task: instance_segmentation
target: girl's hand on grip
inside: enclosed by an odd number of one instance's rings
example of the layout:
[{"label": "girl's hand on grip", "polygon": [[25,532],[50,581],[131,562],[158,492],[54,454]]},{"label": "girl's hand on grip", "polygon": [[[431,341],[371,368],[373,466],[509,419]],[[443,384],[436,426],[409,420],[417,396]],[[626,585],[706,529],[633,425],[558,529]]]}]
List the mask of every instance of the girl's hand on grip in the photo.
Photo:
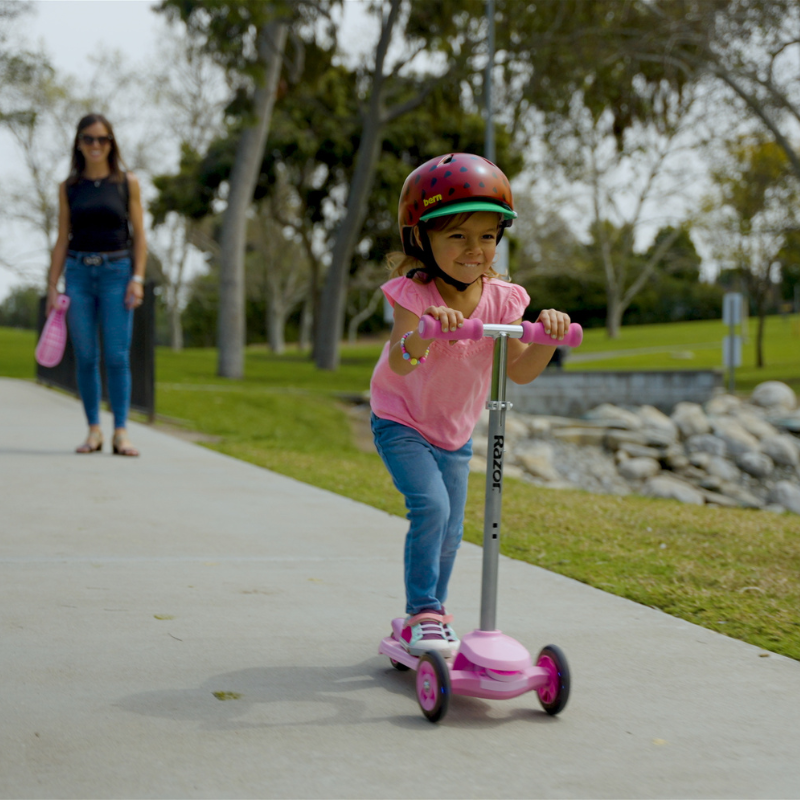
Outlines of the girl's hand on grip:
[{"label": "girl's hand on grip", "polygon": [[571,321],[568,314],[551,309],[540,311],[537,321],[542,323],[546,332],[555,340],[560,340],[564,338],[569,328]]},{"label": "girl's hand on grip", "polygon": [[453,331],[463,326],[464,319],[463,315],[460,311],[443,306],[431,306],[424,310],[423,315],[429,315],[438,320],[441,324],[443,332]]}]

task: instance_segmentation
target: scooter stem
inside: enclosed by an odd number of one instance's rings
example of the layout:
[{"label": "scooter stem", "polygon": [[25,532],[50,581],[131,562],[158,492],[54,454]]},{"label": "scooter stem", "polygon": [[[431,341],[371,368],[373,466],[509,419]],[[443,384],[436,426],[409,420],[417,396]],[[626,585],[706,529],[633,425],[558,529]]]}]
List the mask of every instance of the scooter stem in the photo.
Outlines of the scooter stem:
[{"label": "scooter stem", "polygon": [[483,632],[496,630],[499,549],[501,522],[503,466],[506,410],[512,406],[506,402],[506,379],[508,344],[508,334],[500,333],[495,338],[490,398],[487,404],[489,416],[485,501],[480,628]]}]

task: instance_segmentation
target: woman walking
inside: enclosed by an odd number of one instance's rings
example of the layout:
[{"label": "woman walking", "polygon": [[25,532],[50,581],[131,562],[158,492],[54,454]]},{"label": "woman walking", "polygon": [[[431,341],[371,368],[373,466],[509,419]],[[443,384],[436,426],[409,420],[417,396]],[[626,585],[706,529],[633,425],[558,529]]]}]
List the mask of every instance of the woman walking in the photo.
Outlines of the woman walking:
[{"label": "woman walking", "polygon": [[87,440],[76,449],[78,453],[101,452],[103,441],[99,415],[101,395],[98,331],[102,332],[108,392],[114,419],[113,453],[125,456],[138,456],[139,452],[130,442],[126,428],[131,395],[130,350],[133,310],[142,303],[147,252],[139,182],[133,174],[124,170],[111,124],[101,114],[90,114],[81,119],[77,127],[69,177],[59,186],[59,226],[48,278],[47,314],[57,300],[60,275],[65,272],[66,293],[70,300],[67,320],[77,363],[77,381],[89,428]]}]

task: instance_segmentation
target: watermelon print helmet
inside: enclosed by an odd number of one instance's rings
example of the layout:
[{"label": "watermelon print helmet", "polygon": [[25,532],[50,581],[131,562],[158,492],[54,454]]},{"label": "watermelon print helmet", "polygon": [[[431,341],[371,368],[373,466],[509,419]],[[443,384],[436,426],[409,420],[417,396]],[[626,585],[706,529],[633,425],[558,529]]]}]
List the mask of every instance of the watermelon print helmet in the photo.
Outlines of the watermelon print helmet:
[{"label": "watermelon print helmet", "polygon": [[413,229],[416,225],[441,216],[480,211],[499,212],[502,216],[499,240],[505,227],[509,227],[516,215],[513,209],[513,198],[508,179],[496,165],[481,156],[467,153],[453,153],[432,158],[416,169],[406,178],[401,194],[398,210],[398,221],[404,253],[419,257],[420,248],[414,242]]}]

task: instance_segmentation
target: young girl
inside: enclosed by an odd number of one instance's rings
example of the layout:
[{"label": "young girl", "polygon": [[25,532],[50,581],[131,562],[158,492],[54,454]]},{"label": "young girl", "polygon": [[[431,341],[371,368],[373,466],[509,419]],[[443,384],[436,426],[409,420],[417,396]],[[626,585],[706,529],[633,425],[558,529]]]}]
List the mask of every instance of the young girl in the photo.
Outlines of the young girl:
[{"label": "young girl", "polygon": [[[405,545],[404,562],[407,616],[402,636],[404,646],[415,656],[434,649],[448,657],[460,644],[444,608],[449,581],[462,535],[469,463],[472,453],[471,434],[487,399],[491,379],[493,339],[455,341],[422,339],[416,328],[425,313],[439,320],[443,332],[458,329],[469,316],[491,323],[519,325],[530,298],[522,287],[499,280],[492,267],[497,244],[516,216],[509,181],[497,166],[477,155],[458,153],[434,158],[413,171],[405,181],[399,204],[399,224],[404,254],[394,258],[393,278],[382,287],[394,311],[394,327],[371,378],[372,429],[378,450],[406,504],[410,526]],[[509,338],[507,374],[516,383],[529,383],[542,372],[571,323],[567,315],[550,308],[537,316],[554,340],[553,346],[527,345]]]}]

